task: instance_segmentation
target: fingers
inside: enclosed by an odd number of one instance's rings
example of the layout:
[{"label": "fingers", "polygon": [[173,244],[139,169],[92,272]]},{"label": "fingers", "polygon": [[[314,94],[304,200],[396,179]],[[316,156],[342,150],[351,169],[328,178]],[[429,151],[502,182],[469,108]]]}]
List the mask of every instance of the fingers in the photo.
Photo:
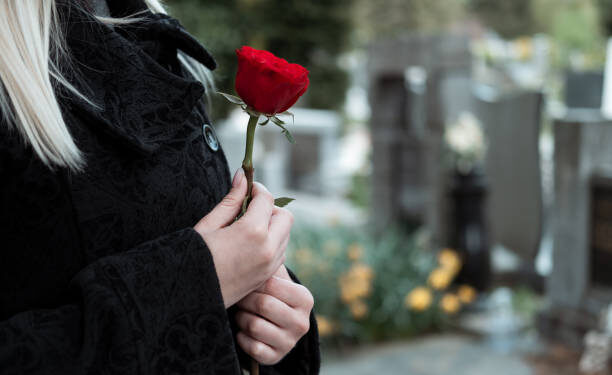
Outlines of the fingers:
[{"label": "fingers", "polygon": [[239,331],[237,335],[238,344],[249,355],[260,363],[269,365],[274,364],[281,360],[310,329],[310,316],[314,302],[312,294],[303,286],[281,277],[290,277],[284,265],[279,265],[275,275],[271,278],[257,291],[251,293],[238,302],[238,311],[235,316]]},{"label": "fingers", "polygon": [[287,333],[278,326],[263,318],[252,313],[242,310],[241,310],[236,313],[236,322],[241,331],[242,331],[250,337],[262,342],[270,346],[275,349],[277,348],[282,349],[293,344],[293,338],[288,337]]},{"label": "fingers", "polygon": [[281,358],[273,348],[266,344],[262,342],[256,340],[250,337],[243,332],[238,332],[236,338],[239,345],[251,358],[255,359],[258,363],[266,365],[272,365],[277,363]]},{"label": "fingers", "polygon": [[312,295],[309,290],[305,287],[292,281],[281,278],[282,277],[273,276],[264,283],[263,286],[258,289],[258,292],[270,295],[285,303],[291,307],[299,308],[309,312],[313,308],[314,302]]},{"label": "fingers", "polygon": [[264,293],[253,292],[241,300],[238,304],[240,308],[251,313],[258,315],[283,328],[289,328],[295,325],[296,321],[292,315],[293,311],[287,304],[272,296]]},{"label": "fingers", "polygon": [[232,184],[232,189],[214,209],[195,226],[200,228],[205,232],[215,230],[227,226],[233,222],[240,212],[244,198],[246,197],[247,189],[247,182],[242,168],[239,168],[234,177]]},{"label": "fingers", "polygon": [[269,227],[269,237],[272,242],[277,246],[282,246],[283,242],[288,241],[290,231],[294,221],[293,214],[289,211],[283,208],[275,208],[274,213],[271,217]]},{"label": "fingers", "polygon": [[271,193],[260,183],[254,182],[253,184],[252,199],[245,214],[240,221],[244,221],[248,226],[266,224],[266,231],[274,208],[274,199]]},{"label": "fingers", "polygon": [[[268,245],[266,246],[272,250],[273,254],[271,264],[270,273],[264,281],[263,279],[260,286],[262,286],[266,279],[276,274],[284,264],[286,259],[286,251],[290,238],[288,233],[284,240],[283,239],[279,246],[278,242],[279,240],[270,235],[267,240]],[[282,277],[282,274],[276,276]],[[290,277],[286,279],[291,280]]]},{"label": "fingers", "polygon": [[[307,312],[300,308],[292,308],[274,296],[253,292],[238,303],[240,310],[235,314],[237,324],[240,330],[237,336],[239,345],[249,354],[260,362],[266,364],[272,364],[277,362],[293,348],[299,339],[305,335],[310,329],[310,307]],[[303,305],[306,298],[301,298]]]}]

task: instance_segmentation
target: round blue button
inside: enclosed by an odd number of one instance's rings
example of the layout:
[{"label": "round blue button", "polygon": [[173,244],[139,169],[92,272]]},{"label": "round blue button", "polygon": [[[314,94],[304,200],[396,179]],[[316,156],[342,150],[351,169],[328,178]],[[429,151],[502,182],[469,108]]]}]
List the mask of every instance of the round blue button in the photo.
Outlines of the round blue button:
[{"label": "round blue button", "polygon": [[204,125],[203,123],[203,136],[206,141],[207,144],[211,150],[216,152],[219,148],[219,142],[215,133],[213,129],[210,125],[205,123]]}]

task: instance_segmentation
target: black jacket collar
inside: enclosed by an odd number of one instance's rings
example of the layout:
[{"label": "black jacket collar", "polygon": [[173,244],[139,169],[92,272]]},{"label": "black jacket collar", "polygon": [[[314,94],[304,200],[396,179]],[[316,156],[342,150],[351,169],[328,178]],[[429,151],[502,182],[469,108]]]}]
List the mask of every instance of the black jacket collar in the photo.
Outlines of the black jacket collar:
[{"label": "black jacket collar", "polygon": [[[211,69],[215,67],[214,61],[203,47],[183,29],[177,21],[165,15],[157,15],[147,11],[143,14],[143,20],[131,25],[110,27],[99,22],[92,16],[72,7],[67,14],[67,41],[72,59],[66,73],[72,83],[97,106],[94,106],[64,90],[60,93],[69,109],[85,119],[85,123],[102,132],[117,138],[119,142],[145,155],[157,150],[161,142],[168,140],[188,117],[204,92],[204,88],[200,82],[194,79],[177,63],[176,52],[180,49]],[[137,0],[125,3],[143,3]]]}]

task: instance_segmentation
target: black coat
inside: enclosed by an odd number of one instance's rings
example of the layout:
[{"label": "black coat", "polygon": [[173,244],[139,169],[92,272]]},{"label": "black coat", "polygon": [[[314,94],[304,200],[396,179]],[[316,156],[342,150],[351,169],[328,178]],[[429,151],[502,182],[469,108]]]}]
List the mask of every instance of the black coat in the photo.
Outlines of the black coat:
[{"label": "black coat", "polygon": [[[86,161],[86,169],[79,173],[63,168],[49,169],[7,124],[0,124],[0,374],[236,374],[240,372],[232,315],[224,307],[211,254],[193,225],[213,208],[230,189],[230,175],[222,149],[214,152],[203,137],[203,124],[209,123],[203,103],[204,87],[184,70],[177,60],[177,48],[214,69],[214,63],[206,51],[171,18],[146,12],[144,20],[133,25],[110,28],[98,22],[91,16],[65,4],[59,7],[72,59],[65,73],[98,107],[93,107],[65,90],[57,88],[64,118]],[[278,365],[262,367],[262,374],[318,374],[319,356],[316,323],[311,315],[311,330]],[[127,1],[109,1],[114,16],[142,9],[142,0]]]}]

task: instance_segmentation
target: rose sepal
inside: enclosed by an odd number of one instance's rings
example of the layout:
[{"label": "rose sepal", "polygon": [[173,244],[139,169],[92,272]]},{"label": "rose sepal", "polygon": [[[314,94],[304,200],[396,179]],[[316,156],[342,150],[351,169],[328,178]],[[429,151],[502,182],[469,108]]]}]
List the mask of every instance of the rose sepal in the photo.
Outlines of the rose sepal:
[{"label": "rose sepal", "polygon": [[230,102],[234,104],[241,105],[241,106],[246,105],[242,99],[240,97],[225,93],[221,92],[216,92],[221,95],[225,98]]},{"label": "rose sepal", "polygon": [[295,144],[295,140],[289,130],[284,126],[285,122],[283,121],[275,115],[268,118],[273,122],[273,123],[282,129],[281,133],[282,132],[290,143]]},{"label": "rose sepal", "polygon": [[276,114],[267,114],[259,112],[248,106],[240,97],[225,93],[221,92],[217,92],[221,95],[232,104],[239,105],[242,109],[245,112],[251,116],[258,118],[262,116],[267,117],[264,121],[258,124],[262,126],[267,125],[270,121],[282,129],[281,131],[285,136],[290,143],[294,144],[296,143],[294,138],[290,132],[285,126],[286,123],[281,119],[277,116],[291,116],[294,122],[294,114],[288,111]]}]

